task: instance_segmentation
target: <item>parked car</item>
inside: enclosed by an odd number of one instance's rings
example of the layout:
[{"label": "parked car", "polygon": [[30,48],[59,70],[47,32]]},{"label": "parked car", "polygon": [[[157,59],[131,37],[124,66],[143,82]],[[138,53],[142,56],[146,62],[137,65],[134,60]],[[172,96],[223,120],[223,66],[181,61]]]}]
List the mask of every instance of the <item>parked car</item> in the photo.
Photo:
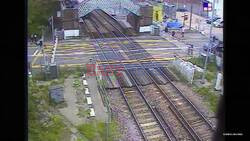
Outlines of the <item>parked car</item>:
[{"label": "parked car", "polygon": [[214,17],[213,19],[211,18],[207,19],[206,22],[208,24],[210,24],[218,20],[218,19],[222,19],[219,17]]},{"label": "parked car", "polygon": [[215,54],[214,53],[218,50],[221,50],[223,47],[223,41],[220,41],[217,37],[213,37],[212,41],[213,39],[212,44],[208,43],[205,43],[203,46],[204,51],[206,52],[208,48],[211,48],[211,53]]},{"label": "parked car", "polygon": [[185,8],[179,8],[175,11],[180,12],[186,12],[189,11]]},{"label": "parked car", "polygon": [[219,19],[217,20],[214,22],[213,23],[214,28],[215,27],[222,28],[223,26],[223,20]]}]

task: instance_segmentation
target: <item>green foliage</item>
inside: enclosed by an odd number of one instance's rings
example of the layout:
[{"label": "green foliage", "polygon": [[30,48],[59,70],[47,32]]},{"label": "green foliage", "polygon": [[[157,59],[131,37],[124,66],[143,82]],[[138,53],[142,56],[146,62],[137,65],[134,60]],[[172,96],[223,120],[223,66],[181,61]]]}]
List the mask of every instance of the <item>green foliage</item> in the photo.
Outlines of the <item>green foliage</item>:
[{"label": "green foliage", "polygon": [[[78,129],[82,135],[83,134],[88,140],[97,140],[102,141],[106,139],[106,136],[108,141],[112,141],[117,140],[120,136],[120,134],[118,128],[117,122],[113,121],[111,123],[110,122],[108,127],[107,128],[107,124],[103,122],[97,122],[93,121],[93,122],[85,124],[78,126]],[[107,136],[107,132],[108,130],[108,134]]]},{"label": "green foliage", "polygon": [[118,125],[115,121],[111,121],[113,122],[109,123],[107,128],[106,129],[107,124],[102,122],[98,123],[97,126],[98,132],[103,139],[105,139],[105,138],[107,134],[107,130],[106,130],[108,127],[108,134],[107,139],[108,141],[112,141],[119,138],[120,137],[119,128],[118,130]]},{"label": "green foliage", "polygon": [[78,129],[82,135],[83,134],[87,139],[91,140],[94,140],[97,136],[98,135],[97,130],[94,123],[85,123],[87,124],[80,125],[78,128]]},{"label": "green foliage", "polygon": [[216,79],[216,73],[214,72],[207,71],[205,77],[206,78],[208,82],[212,82],[212,80]]},{"label": "green foliage", "polygon": [[32,75],[32,79],[34,80],[38,80],[41,81],[45,80],[45,74],[43,73],[38,73],[34,75]]},{"label": "green foliage", "polygon": [[53,85],[63,84],[65,79],[66,78],[62,77],[61,78],[53,80],[52,80],[50,84]]},{"label": "green foliage", "polygon": [[211,111],[216,112],[218,101],[219,97],[212,91],[211,92],[211,88],[207,87],[203,87],[199,88],[196,88],[195,91],[201,95],[205,97],[205,99],[208,103],[209,107]]},{"label": "green foliage", "polygon": [[[216,66],[215,59],[211,57],[210,60],[210,61],[207,65],[207,69],[205,77],[207,80],[208,81],[210,82],[216,78],[216,73],[217,69]],[[192,58],[188,60],[190,62],[198,66],[199,67],[204,68],[204,60],[200,57],[196,57],[198,58]],[[201,78],[200,73],[196,73],[198,74],[195,74],[194,78],[197,79],[197,78]]]},{"label": "green foliage", "polygon": [[[65,125],[63,124],[62,119],[58,116],[56,115],[48,116],[48,120],[46,120],[47,126],[44,125],[44,123],[41,123],[40,118],[42,117],[38,116],[43,112],[47,112],[49,108],[49,106],[48,85],[42,86],[40,86],[36,85],[35,81],[31,79],[29,79],[28,84],[28,136],[29,140],[34,141],[56,141],[60,139],[63,131],[67,131],[69,129],[65,129]],[[40,104],[41,100],[42,101],[46,102],[44,104]]]},{"label": "green foliage", "polygon": [[191,59],[187,60],[193,64],[197,65],[199,67],[203,68],[204,66],[204,60],[200,57],[196,58],[189,58]]},{"label": "green foliage", "polygon": [[194,79],[201,79],[202,77],[202,72],[195,71],[194,75]]},{"label": "green foliage", "polygon": [[52,14],[53,13],[56,6],[56,0],[28,0],[28,34],[31,35],[32,33],[36,33],[40,35],[41,33],[41,29],[48,24],[48,19]]},{"label": "green foliage", "polygon": [[75,87],[76,88],[81,86],[81,84],[80,80],[76,79],[78,80],[74,80],[73,83],[73,87]]},{"label": "green foliage", "polygon": [[82,117],[87,117],[90,113],[90,109],[88,109],[86,110],[81,108],[80,110],[79,108],[79,112],[78,115]]}]

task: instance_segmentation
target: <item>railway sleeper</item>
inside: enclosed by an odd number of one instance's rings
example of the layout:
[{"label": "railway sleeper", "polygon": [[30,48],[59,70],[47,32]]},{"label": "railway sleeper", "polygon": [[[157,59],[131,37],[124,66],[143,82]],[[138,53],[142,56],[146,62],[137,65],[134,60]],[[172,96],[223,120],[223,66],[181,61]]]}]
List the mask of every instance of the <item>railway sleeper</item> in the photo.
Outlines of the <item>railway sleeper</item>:
[{"label": "railway sleeper", "polygon": [[187,113],[183,111],[188,110],[190,110],[190,108],[191,107],[187,106],[179,105],[181,106],[176,106],[180,112],[185,113]]},{"label": "railway sleeper", "polygon": [[201,133],[209,131],[209,129],[207,129],[207,126],[203,124],[203,125],[195,127],[194,128],[196,131]]},{"label": "railway sleeper", "polygon": [[171,100],[176,101],[183,100],[183,98],[179,97],[171,97]]},{"label": "railway sleeper", "polygon": [[191,123],[191,124],[195,126],[197,123],[197,125],[202,124],[203,124],[203,120],[197,120]]},{"label": "railway sleeper", "polygon": [[146,119],[146,116],[150,116],[151,118],[152,114],[148,112],[146,113],[139,113],[135,115],[139,118],[140,117],[144,117],[144,115]]},{"label": "railway sleeper", "polygon": [[212,134],[211,132],[209,132],[201,134],[201,137],[202,139],[207,138],[211,138]]},{"label": "railway sleeper", "polygon": [[158,128],[159,130],[145,133],[146,137],[150,137],[149,136],[163,134],[164,136],[164,134],[160,128]]},{"label": "railway sleeper", "polygon": [[140,98],[136,96],[136,93],[125,93],[128,98],[130,99],[131,97],[131,99],[136,98],[136,99]]},{"label": "railway sleeper", "polygon": [[142,128],[143,126],[144,130],[146,127],[146,129],[151,128],[155,128],[155,126],[158,126],[158,123],[154,121],[153,122],[143,123],[145,124],[140,124]]},{"label": "railway sleeper", "polygon": [[135,108],[145,107],[145,104],[143,103],[137,103],[132,106]]},{"label": "railway sleeper", "polygon": [[165,137],[165,136],[163,133],[159,133],[159,134],[148,136],[147,137],[148,140],[151,141],[151,140],[154,141],[164,141]]},{"label": "railway sleeper", "polygon": [[137,118],[139,122],[140,123],[145,124],[143,123],[154,122],[155,120],[154,118],[152,121],[151,117],[152,119],[152,115],[147,115],[143,116],[137,116]]},{"label": "railway sleeper", "polygon": [[203,124],[201,121],[200,123],[196,123],[196,124],[191,123],[192,125],[192,127],[196,128],[202,126]]},{"label": "railway sleeper", "polygon": [[201,138],[205,141],[212,141],[212,137],[214,136],[210,135],[209,136],[203,137]]},{"label": "railway sleeper", "polygon": [[194,122],[201,119],[199,118],[201,117],[195,117],[192,115],[190,116],[184,115],[189,122]]},{"label": "railway sleeper", "polygon": [[197,113],[194,111],[188,111],[183,114],[185,115],[195,115]]},{"label": "railway sleeper", "polygon": [[138,98],[129,98],[129,102],[131,105],[132,106],[136,103],[142,103],[142,100]]},{"label": "railway sleeper", "polygon": [[170,91],[168,92],[170,99],[180,99],[181,97],[175,94],[175,92]]},{"label": "railway sleeper", "polygon": [[149,123],[150,122],[154,122],[156,120],[154,118],[150,117],[148,118],[140,118],[139,123],[142,124]]},{"label": "railway sleeper", "polygon": [[144,133],[148,133],[151,132],[149,133],[156,132],[160,132],[162,130],[160,128],[156,127],[154,128],[148,129],[144,129],[143,131]]},{"label": "railway sleeper", "polygon": [[137,113],[144,112],[149,112],[148,108],[144,107],[140,107],[142,108],[134,108],[134,112],[139,112]]}]

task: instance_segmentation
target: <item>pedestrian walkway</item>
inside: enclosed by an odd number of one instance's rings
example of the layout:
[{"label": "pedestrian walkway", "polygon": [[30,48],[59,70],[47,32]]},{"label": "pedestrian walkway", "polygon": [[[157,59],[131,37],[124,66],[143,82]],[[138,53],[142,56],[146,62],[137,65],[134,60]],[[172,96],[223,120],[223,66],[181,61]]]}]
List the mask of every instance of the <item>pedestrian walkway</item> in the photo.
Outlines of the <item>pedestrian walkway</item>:
[{"label": "pedestrian walkway", "polygon": [[163,33],[162,36],[162,37],[167,40],[171,43],[178,47],[179,48],[185,48],[186,47],[186,43],[185,45],[184,43],[179,41],[178,38],[173,37],[171,36],[167,33]]},{"label": "pedestrian walkway", "polygon": [[80,125],[84,123],[84,119],[79,117],[78,114],[79,110],[78,109],[78,104],[76,103],[77,101],[75,90],[72,85],[74,80],[71,75],[69,78],[65,79],[64,85],[65,87],[64,94],[65,102],[67,103],[67,107],[59,109],[59,110],[63,116],[64,115],[74,126]]},{"label": "pedestrian walkway", "polygon": [[87,83],[88,81],[88,86],[92,100],[96,116],[95,118],[99,121],[103,121],[103,122],[107,121],[108,117],[106,108],[104,106],[100,93],[99,93],[97,84],[96,77],[94,76],[88,76],[87,78],[86,76]]}]

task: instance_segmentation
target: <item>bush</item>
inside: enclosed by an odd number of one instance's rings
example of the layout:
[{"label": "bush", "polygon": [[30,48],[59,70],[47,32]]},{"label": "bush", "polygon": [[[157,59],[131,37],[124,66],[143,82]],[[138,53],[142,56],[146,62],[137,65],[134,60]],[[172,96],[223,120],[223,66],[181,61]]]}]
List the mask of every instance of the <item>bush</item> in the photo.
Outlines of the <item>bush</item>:
[{"label": "bush", "polygon": [[75,87],[76,88],[81,86],[81,84],[80,80],[74,80],[73,83],[73,87]]},{"label": "bush", "polygon": [[206,87],[203,87],[195,89],[196,92],[205,97],[205,99],[208,103],[209,107],[211,111],[216,112],[218,101],[219,97],[213,92],[212,93],[211,88]]},{"label": "bush", "polygon": [[201,79],[202,77],[202,72],[195,71],[194,75],[194,79]]},{"label": "bush", "polygon": [[96,121],[78,126],[78,129],[82,135],[83,134],[88,140],[97,140],[101,141],[106,139],[106,136],[108,141],[113,141],[118,140],[119,136],[120,138],[120,133],[118,127],[117,122],[113,121],[111,123],[110,122],[108,127],[109,133],[107,137],[107,130],[106,123],[102,122],[94,122]]},{"label": "bush", "polygon": [[[61,138],[63,131],[67,131],[68,130],[64,124],[63,124],[62,120],[59,115],[54,115],[50,116],[48,120],[45,122],[50,123],[48,126],[44,126],[40,121],[39,116],[40,111],[45,112],[47,112],[49,108],[49,102],[48,104],[49,99],[48,92],[48,86],[37,86],[35,82],[33,80],[29,80],[28,87],[28,136],[29,140],[38,141],[53,141],[58,140]],[[42,105],[39,104],[40,101],[44,101],[46,102]]]},{"label": "bush", "polygon": [[206,78],[208,82],[212,82],[212,80],[216,79],[216,73],[214,72],[207,71],[205,77]]},{"label": "bush", "polygon": [[[205,77],[207,80],[207,81],[211,82],[212,80],[216,78],[216,74],[217,70],[215,61],[210,61],[207,65],[207,69]],[[204,60],[200,57],[196,58],[192,58],[187,61],[191,62],[193,64],[198,66],[199,67],[204,68]],[[197,74],[196,76],[195,74],[195,78],[201,78],[199,75],[201,74]],[[215,59],[213,58],[215,57],[211,58],[211,59]]]}]

